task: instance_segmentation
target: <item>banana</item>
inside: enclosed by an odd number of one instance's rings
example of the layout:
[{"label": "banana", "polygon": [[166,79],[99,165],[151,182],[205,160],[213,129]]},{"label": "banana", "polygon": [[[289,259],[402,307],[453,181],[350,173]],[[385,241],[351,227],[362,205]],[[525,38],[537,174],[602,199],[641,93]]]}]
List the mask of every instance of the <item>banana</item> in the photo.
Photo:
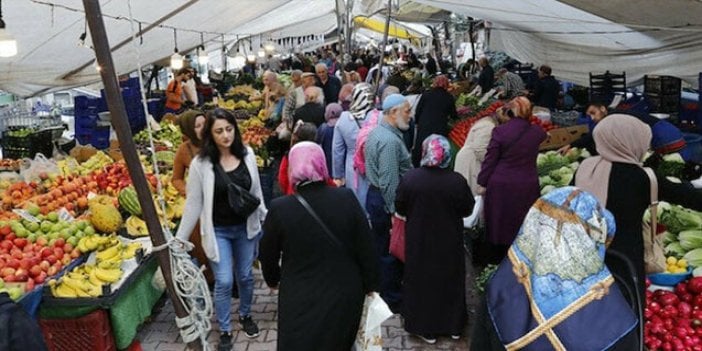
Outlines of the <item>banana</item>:
[{"label": "banana", "polygon": [[114,245],[104,250],[97,252],[96,257],[99,261],[107,261],[116,256],[120,253],[121,247],[121,245],[117,244],[119,245]]},{"label": "banana", "polygon": [[106,261],[102,261],[98,262],[97,266],[93,269],[94,271],[98,269],[105,269],[109,270],[112,269],[116,269],[120,267],[122,262],[121,257],[122,256],[114,256],[117,258]]},{"label": "banana", "polygon": [[54,296],[64,298],[74,298],[78,297],[78,296],[77,292],[73,289],[63,284],[59,284],[53,287],[52,288],[52,292]]},{"label": "banana", "polygon": [[75,291],[76,295],[79,297],[91,297],[91,295],[86,291],[90,290],[90,285],[87,281],[83,280],[79,280],[64,276],[61,280],[61,286],[65,285]]},{"label": "banana", "polygon": [[126,259],[130,259],[134,257],[136,253],[136,251],[142,247],[141,243],[135,242],[127,245],[126,249],[122,252],[122,258],[126,260]]},{"label": "banana", "polygon": [[96,286],[101,287],[105,282],[99,279],[96,274],[97,272],[97,270],[95,269],[91,271],[91,272],[89,275],[89,281],[92,285]]},{"label": "banana", "polygon": [[87,248],[87,251],[91,251],[96,250],[99,244],[97,240],[97,236],[93,235],[86,237],[85,247]]},{"label": "banana", "polygon": [[117,268],[113,269],[103,269],[98,267],[95,271],[95,274],[97,278],[105,282],[109,283],[113,283],[119,280],[124,272],[120,271],[122,270]]}]

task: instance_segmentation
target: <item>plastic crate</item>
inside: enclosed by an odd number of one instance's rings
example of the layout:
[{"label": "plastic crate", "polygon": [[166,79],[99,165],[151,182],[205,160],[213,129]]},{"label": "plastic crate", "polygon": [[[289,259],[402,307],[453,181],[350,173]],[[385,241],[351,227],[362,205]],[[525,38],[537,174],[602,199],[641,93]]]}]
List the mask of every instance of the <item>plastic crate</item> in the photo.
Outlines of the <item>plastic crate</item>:
[{"label": "plastic crate", "polygon": [[41,153],[48,158],[51,158],[53,155],[53,138],[52,140],[53,133],[53,129],[46,129],[35,132],[31,137],[32,143],[30,150],[33,158],[37,153]]},{"label": "plastic crate", "polygon": [[49,351],[61,351],[94,350],[109,351],[116,350],[115,343],[108,314],[105,310],[99,309],[85,316],[72,319],[40,319],[39,323]]},{"label": "plastic crate", "polygon": [[680,111],[680,106],[681,98],[679,93],[676,95],[652,95],[646,94],[646,99],[649,103],[652,112],[671,113],[676,113]]},{"label": "plastic crate", "polygon": [[676,77],[669,76],[644,75],[644,91],[646,94],[650,94],[673,95],[680,94],[681,88],[681,79]]},{"label": "plastic crate", "polygon": [[93,131],[90,138],[90,144],[97,149],[107,149],[110,145],[110,125],[104,126],[97,126]]}]

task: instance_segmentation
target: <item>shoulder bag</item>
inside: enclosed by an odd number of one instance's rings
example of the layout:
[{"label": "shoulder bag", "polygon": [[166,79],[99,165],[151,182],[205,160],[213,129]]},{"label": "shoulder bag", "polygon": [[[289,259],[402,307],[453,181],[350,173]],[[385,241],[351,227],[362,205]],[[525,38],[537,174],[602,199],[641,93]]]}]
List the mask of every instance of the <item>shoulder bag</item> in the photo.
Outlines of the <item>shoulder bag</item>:
[{"label": "shoulder bag", "polygon": [[656,273],[665,271],[666,267],[666,259],[662,236],[657,235],[658,197],[658,184],[656,176],[651,168],[643,168],[649,178],[650,184],[650,203],[649,207],[650,217],[650,223],[644,220],[642,225],[643,229],[642,231],[644,247],[644,257],[646,273]]},{"label": "shoulder bag", "polygon": [[320,226],[323,230],[326,235],[333,245],[350,256],[353,257],[343,244],[333,233],[317,214],[314,210],[304,198],[298,193],[293,194],[297,200]]},{"label": "shoulder bag", "polygon": [[[259,199],[247,190],[234,183],[224,171],[219,162],[217,162],[214,167],[218,173],[227,183],[227,187],[228,203],[235,213],[245,218],[252,214],[256,210],[260,204],[260,199]],[[241,162],[245,162],[243,159]]]}]

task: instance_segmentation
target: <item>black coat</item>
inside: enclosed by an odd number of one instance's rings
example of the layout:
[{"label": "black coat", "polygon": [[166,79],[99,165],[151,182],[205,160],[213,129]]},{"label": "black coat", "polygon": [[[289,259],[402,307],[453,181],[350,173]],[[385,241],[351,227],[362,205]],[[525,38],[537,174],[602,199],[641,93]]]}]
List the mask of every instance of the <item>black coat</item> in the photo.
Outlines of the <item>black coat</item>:
[{"label": "black coat", "polygon": [[494,78],[494,70],[490,64],[483,67],[479,75],[478,81],[478,85],[481,87],[482,93],[486,93],[493,88],[495,79]]},{"label": "black coat", "polygon": [[318,127],[325,122],[324,113],[325,115],[325,109],[323,105],[313,102],[309,102],[296,109],[293,114],[293,125],[296,125],[297,121],[301,120],[306,123],[311,123]]},{"label": "black coat", "polygon": [[23,351],[27,350],[38,351],[42,351],[47,350],[40,328],[21,306],[12,301],[6,293],[0,293],[0,350],[7,351]]},{"label": "black coat", "polygon": [[455,100],[452,95],[445,90],[440,88],[434,88],[424,93],[423,93],[419,100],[415,113],[415,121],[417,128],[417,133],[412,155],[414,167],[418,167],[421,158],[422,146],[424,139],[432,134],[438,134],[444,136],[448,136],[448,126],[449,118],[456,118],[456,113]]},{"label": "black coat", "polygon": [[322,83],[318,78],[316,85],[323,90],[325,100],[325,104],[335,103],[338,102],[338,96],[342,86],[341,82],[336,76],[329,75],[326,84]]},{"label": "black coat", "polygon": [[[297,200],[294,196],[280,197],[272,201],[263,227],[264,234],[260,244],[260,259],[265,280],[269,286],[279,286],[278,350],[334,351],[351,349],[359,325],[365,294],[378,289],[379,270],[371,233],[366,215],[352,191],[345,188],[331,188],[319,182],[302,187],[298,190],[345,248],[340,248],[334,245],[322,228]],[[282,265],[278,264],[282,253]]]},{"label": "black coat", "polygon": [[560,85],[558,81],[552,76],[547,76],[536,82],[534,94],[532,102],[537,106],[539,106],[551,109],[557,108],[556,107],[560,91]]}]

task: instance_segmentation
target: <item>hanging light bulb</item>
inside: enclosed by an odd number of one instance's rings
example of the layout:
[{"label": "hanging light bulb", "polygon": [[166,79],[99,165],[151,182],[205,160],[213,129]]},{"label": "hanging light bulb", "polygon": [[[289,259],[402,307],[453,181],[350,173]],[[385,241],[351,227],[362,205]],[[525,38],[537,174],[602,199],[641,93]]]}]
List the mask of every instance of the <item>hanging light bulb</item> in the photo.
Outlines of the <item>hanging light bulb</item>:
[{"label": "hanging light bulb", "polygon": [[200,33],[201,39],[201,44],[198,50],[198,60],[199,64],[203,65],[207,65],[209,61],[209,57],[206,51],[205,50],[203,33]]},{"label": "hanging light bulb", "polygon": [[17,41],[7,32],[5,23],[2,17],[2,5],[0,0],[0,57],[11,57],[17,55]]},{"label": "hanging light bulb", "polygon": [[256,60],[256,56],[251,54],[250,53],[247,57],[247,61],[251,63],[255,62]]},{"label": "hanging light bulb", "polygon": [[178,53],[177,42],[177,34],[175,28],[174,29],[174,44],[175,42],[174,53],[170,59],[170,65],[172,70],[178,70],[182,68],[183,66],[183,56]]}]

